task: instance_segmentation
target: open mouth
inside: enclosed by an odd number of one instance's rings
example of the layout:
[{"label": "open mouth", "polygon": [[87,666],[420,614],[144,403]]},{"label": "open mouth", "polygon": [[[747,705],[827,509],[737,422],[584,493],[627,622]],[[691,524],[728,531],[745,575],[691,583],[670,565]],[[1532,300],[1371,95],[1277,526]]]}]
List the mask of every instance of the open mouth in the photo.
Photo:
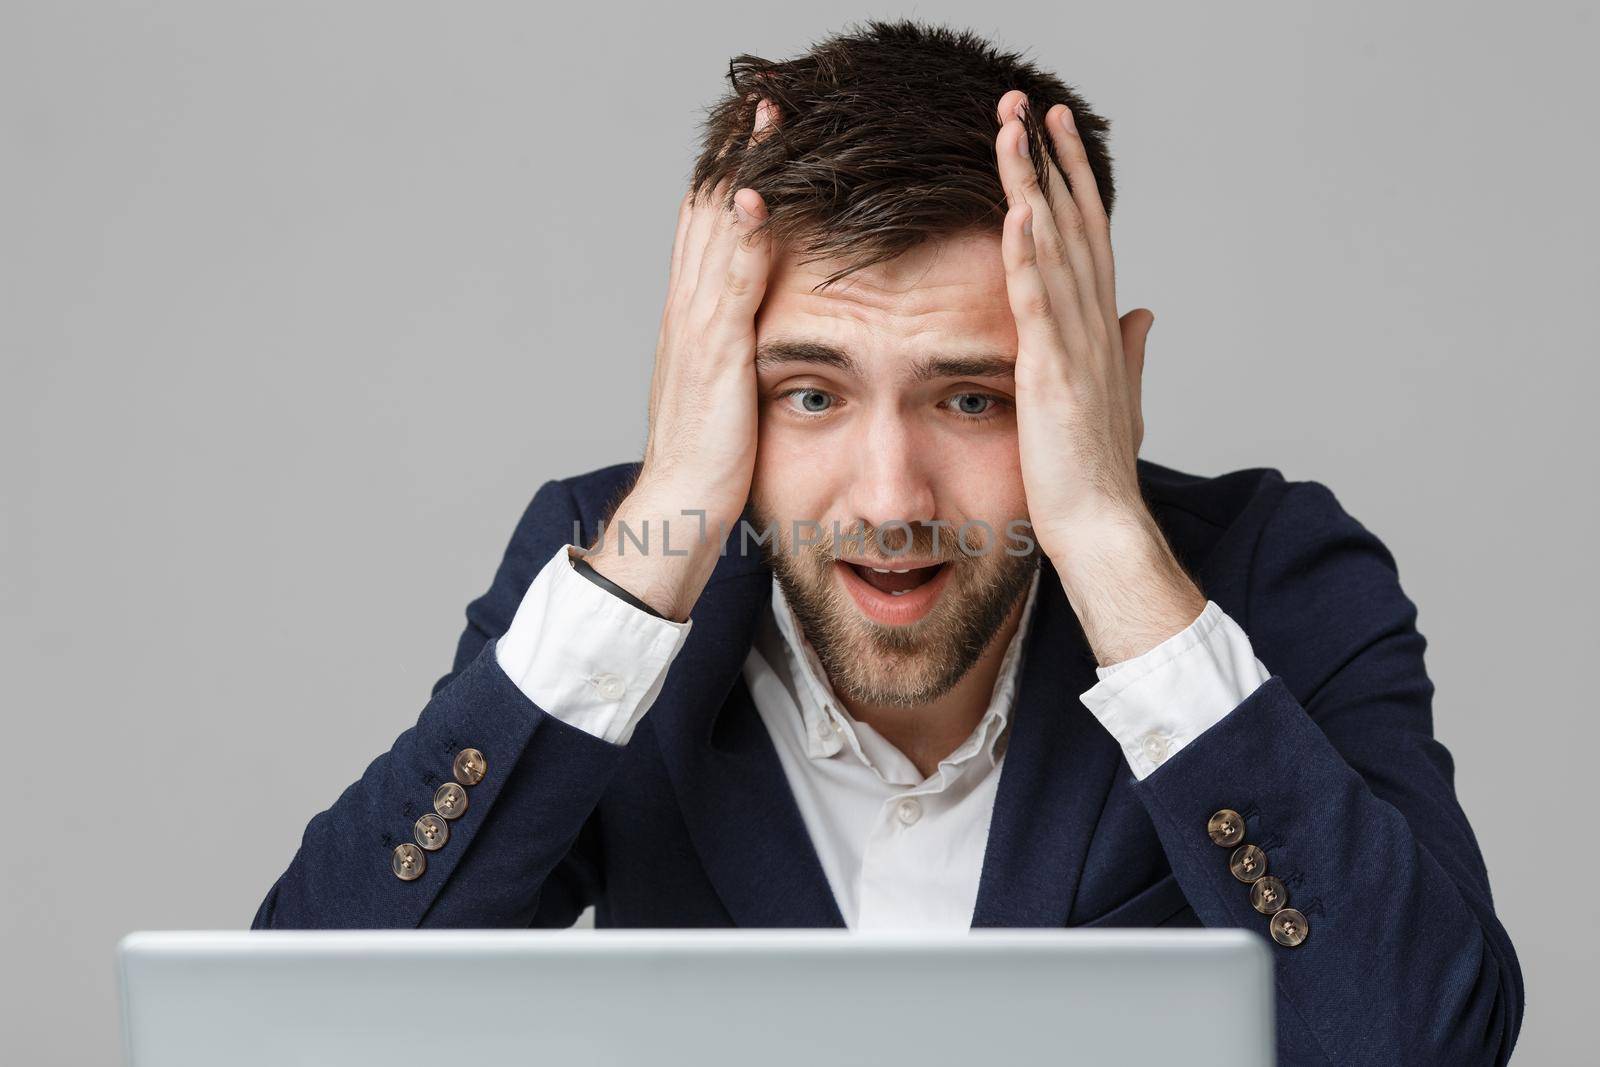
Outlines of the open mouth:
[{"label": "open mouth", "polygon": [[865,583],[880,591],[896,597],[901,596],[933,580],[947,564],[943,563],[925,567],[902,569],[878,568],[852,563],[845,563]]},{"label": "open mouth", "polygon": [[882,624],[896,626],[909,625],[928,615],[950,582],[954,566],[948,562],[919,567],[883,568],[837,560],[835,564],[843,584],[862,614]]}]

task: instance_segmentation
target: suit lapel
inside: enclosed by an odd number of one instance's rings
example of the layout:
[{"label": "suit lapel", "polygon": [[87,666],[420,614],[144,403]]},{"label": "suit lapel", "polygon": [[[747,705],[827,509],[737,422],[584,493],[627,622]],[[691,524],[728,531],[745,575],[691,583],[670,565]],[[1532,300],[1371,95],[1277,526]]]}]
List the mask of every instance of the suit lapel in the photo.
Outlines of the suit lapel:
[{"label": "suit lapel", "polygon": [[694,627],[668,674],[656,707],[649,713],[691,838],[707,874],[737,927],[841,927],[845,924],[770,737],[745,684],[742,669],[759,616],[770,600],[772,573],[758,554],[738,556],[735,545],[719,564],[691,615]]},{"label": "suit lapel", "polygon": [[1058,927],[1067,925],[1091,838],[1117,769],[1123,765],[1120,748],[1078,698],[1096,683],[1095,660],[1054,567],[1044,558],[1035,618],[1029,631],[1013,714],[1012,733],[1001,770],[972,923],[973,927]]}]

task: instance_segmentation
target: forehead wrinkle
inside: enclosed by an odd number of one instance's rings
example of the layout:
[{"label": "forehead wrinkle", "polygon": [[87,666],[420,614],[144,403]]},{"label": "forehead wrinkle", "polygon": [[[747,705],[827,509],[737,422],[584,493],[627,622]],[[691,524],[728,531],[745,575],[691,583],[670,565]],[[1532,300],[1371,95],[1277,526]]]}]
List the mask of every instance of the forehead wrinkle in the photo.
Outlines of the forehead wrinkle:
[{"label": "forehead wrinkle", "polygon": [[[883,265],[857,272],[826,289],[814,290],[811,283],[825,276],[790,258],[783,277],[776,279],[761,314],[762,333],[770,340],[821,344],[855,356],[850,366],[825,357],[816,364],[859,375],[875,369],[866,362],[889,364],[883,369],[914,382],[928,382],[930,375],[918,372],[929,359],[989,358],[1010,365],[1015,354],[1015,334],[1002,276],[988,269],[989,249],[974,245],[961,256],[951,255],[943,248],[923,262],[899,261],[905,269],[885,271]],[[758,369],[772,371],[794,361],[782,359],[758,361]],[[917,279],[921,284],[888,286],[886,279]],[[986,374],[969,371],[972,376],[1000,377],[991,366]]]},{"label": "forehead wrinkle", "polygon": [[[852,272],[824,289],[815,288],[837,264],[833,260],[803,263],[791,255],[781,257],[777,272],[777,287],[807,301],[823,301],[836,307],[852,305],[875,311],[896,312],[895,304],[923,305],[926,301],[958,306],[961,302],[940,296],[945,290],[969,290],[983,295],[996,278],[1003,284],[1004,275],[993,270],[999,263],[998,244],[974,243],[971,239],[949,238],[928,243],[894,259]],[[898,314],[924,314],[928,312],[915,310]]]},{"label": "forehead wrinkle", "polygon": [[[873,302],[857,299],[837,299],[803,293],[792,303],[783,297],[774,301],[765,322],[775,333],[797,335],[797,340],[821,340],[847,348],[838,328],[864,330],[882,347],[937,350],[953,347],[970,348],[974,345],[1002,353],[1012,341],[1010,309],[1003,296],[995,300],[959,282],[920,289],[914,301]],[[802,323],[809,318],[818,322],[810,330]],[[826,322],[838,324],[824,328]]]},{"label": "forehead wrinkle", "polygon": [[962,302],[947,295],[952,290],[958,293],[977,289],[969,279],[953,279],[948,281],[926,283],[902,288],[893,288],[865,283],[853,284],[846,288],[836,288],[814,292],[807,287],[795,293],[807,303],[816,302],[819,307],[854,306],[874,312],[885,313],[904,318],[917,318],[948,311],[958,311]]}]

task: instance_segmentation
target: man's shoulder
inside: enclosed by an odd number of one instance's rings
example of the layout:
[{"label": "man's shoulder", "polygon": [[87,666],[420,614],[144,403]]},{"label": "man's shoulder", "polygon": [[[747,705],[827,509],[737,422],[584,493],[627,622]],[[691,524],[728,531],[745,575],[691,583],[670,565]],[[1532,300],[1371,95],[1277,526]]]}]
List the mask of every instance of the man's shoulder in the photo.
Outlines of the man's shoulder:
[{"label": "man's shoulder", "polygon": [[1194,473],[1141,458],[1136,463],[1145,500],[1180,559],[1195,568],[1230,543],[1249,543],[1292,486],[1298,484],[1287,479],[1279,468],[1268,466],[1243,468],[1216,474]]},{"label": "man's shoulder", "polygon": [[1402,632],[1415,624],[1416,607],[1400,586],[1397,561],[1383,541],[1345,508],[1333,490],[1319,480],[1286,478],[1277,467],[1257,467],[1204,476],[1140,460],[1139,468],[1146,499],[1175,552],[1212,599],[1249,631],[1259,658],[1288,680],[1297,696],[1308,695],[1342,663],[1383,634]]},{"label": "man's shoulder", "polygon": [[1358,544],[1369,550],[1365,562],[1376,561],[1392,571],[1396,566],[1383,541],[1350,513],[1329,486],[1315,479],[1291,479],[1275,466],[1250,467],[1213,475],[1198,474],[1140,459],[1137,464],[1145,499],[1178,558],[1194,573],[1202,575],[1225,596],[1234,584],[1243,595],[1251,572],[1302,571],[1312,559],[1342,567],[1355,562],[1351,554],[1334,551],[1337,546]]},{"label": "man's shoulder", "polygon": [[1186,471],[1141,458],[1137,462],[1139,477],[1146,501],[1152,508],[1176,515],[1183,515],[1195,522],[1221,530],[1234,525],[1251,508],[1273,500],[1291,484],[1278,468],[1269,466],[1249,467],[1216,474],[1203,474]]}]

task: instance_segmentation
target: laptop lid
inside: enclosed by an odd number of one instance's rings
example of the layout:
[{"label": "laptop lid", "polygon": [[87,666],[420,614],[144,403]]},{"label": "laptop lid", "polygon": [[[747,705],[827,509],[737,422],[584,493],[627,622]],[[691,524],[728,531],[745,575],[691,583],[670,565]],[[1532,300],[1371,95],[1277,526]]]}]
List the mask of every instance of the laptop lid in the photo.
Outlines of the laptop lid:
[{"label": "laptop lid", "polygon": [[925,1067],[1042,1064],[1268,1065],[1274,1058],[1272,960],[1263,939],[1243,930],[988,929],[937,935],[860,933],[843,930],[570,930],[152,932],[130,934],[119,944],[125,1047],[130,1067],[447,1064],[528,1064],[726,1067],[811,1067],[900,1062]]}]

